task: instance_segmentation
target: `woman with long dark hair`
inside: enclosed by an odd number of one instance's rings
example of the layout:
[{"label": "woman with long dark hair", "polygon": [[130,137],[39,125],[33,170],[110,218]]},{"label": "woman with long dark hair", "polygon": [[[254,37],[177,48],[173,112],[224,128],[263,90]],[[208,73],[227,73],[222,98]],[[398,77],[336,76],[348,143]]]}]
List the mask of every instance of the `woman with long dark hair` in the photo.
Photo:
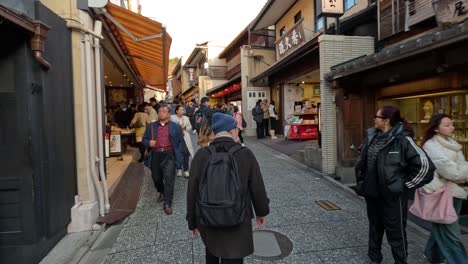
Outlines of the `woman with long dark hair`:
[{"label": "woman with long dark hair", "polygon": [[425,153],[412,139],[414,133],[411,127],[400,115],[400,110],[393,106],[385,106],[376,112],[374,119],[374,127],[368,129],[366,137],[361,149],[360,158],[356,166],[357,193],[365,198],[369,223],[369,238],[368,255],[371,260],[376,263],[382,262],[383,258],[381,251],[382,240],[384,232],[392,249],[392,253],[395,263],[406,264],[408,252],[406,230],[408,190],[417,188],[431,181],[433,176],[434,166]]},{"label": "woman with long dark hair", "polygon": [[[468,164],[461,150],[461,145],[452,138],[455,129],[451,117],[445,114],[437,114],[431,118],[423,140],[423,148],[434,163],[436,170],[433,181],[423,187],[426,192],[431,193],[437,191],[444,186],[447,181],[451,181],[457,185],[452,185],[453,202],[454,208],[459,216],[462,205],[462,201],[467,199],[468,193],[466,186],[468,179]],[[432,223],[431,234],[424,251],[425,257],[432,263],[442,263],[445,261],[449,264],[468,263],[467,255],[462,241],[460,236],[461,232],[458,221],[452,224],[446,224]]]}]

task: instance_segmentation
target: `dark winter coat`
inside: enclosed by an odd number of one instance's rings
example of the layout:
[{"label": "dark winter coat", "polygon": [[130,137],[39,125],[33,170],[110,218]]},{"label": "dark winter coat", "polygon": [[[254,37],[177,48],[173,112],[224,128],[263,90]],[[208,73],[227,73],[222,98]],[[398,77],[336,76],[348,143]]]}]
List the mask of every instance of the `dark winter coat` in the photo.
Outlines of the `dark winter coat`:
[{"label": "dark winter coat", "polygon": [[[248,206],[248,217],[242,225],[231,228],[215,229],[201,226],[198,224],[195,207],[198,193],[198,186],[203,168],[205,167],[209,157],[209,151],[205,148],[201,148],[196,153],[191,164],[187,198],[187,218],[189,229],[192,230],[198,228],[202,239],[209,252],[218,257],[231,258],[242,258],[253,253],[252,219],[254,215],[253,209],[256,216],[266,216],[269,212],[269,202],[258,163],[252,151],[247,148],[243,148],[237,151],[234,155],[239,169],[239,173],[241,180],[241,185],[247,196],[246,197],[253,206]],[[236,144],[232,138],[222,137],[216,139],[209,145],[215,145],[217,152],[225,151],[235,144]]]},{"label": "dark winter coat", "polygon": [[212,118],[213,113],[214,113],[212,109],[211,108],[207,106],[202,104],[200,107],[200,110],[206,118],[208,122],[208,124],[212,125],[211,124]]},{"label": "dark winter coat", "polygon": [[252,110],[253,119],[258,123],[264,122],[263,121],[264,117],[264,113],[263,110],[260,105],[256,105]]},{"label": "dark winter coat", "polygon": [[377,154],[377,175],[368,175],[367,164],[367,157],[369,145],[378,134],[378,130],[374,128],[368,129],[366,138],[361,149],[360,157],[355,169],[357,182],[356,191],[359,196],[372,197],[377,193],[381,195],[400,195],[406,189],[411,189],[418,188],[430,182],[433,178],[435,168],[432,162],[425,152],[419,147],[404,129],[401,123],[390,131],[389,139]]}]

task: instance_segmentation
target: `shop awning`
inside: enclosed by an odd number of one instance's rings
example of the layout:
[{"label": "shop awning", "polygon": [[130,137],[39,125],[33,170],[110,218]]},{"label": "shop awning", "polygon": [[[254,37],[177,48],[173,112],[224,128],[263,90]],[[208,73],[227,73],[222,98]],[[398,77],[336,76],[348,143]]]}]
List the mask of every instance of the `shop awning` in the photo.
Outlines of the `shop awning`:
[{"label": "shop awning", "polygon": [[356,74],[364,73],[377,68],[404,60],[413,57],[431,52],[437,49],[443,48],[453,44],[468,40],[468,21],[451,28],[427,34],[418,38],[407,41],[407,42],[385,48],[378,52],[370,55],[359,57],[350,61],[339,64],[331,68],[331,72],[326,75],[325,79],[331,82],[336,80]]},{"label": "shop awning", "polygon": [[214,87],[208,90],[206,93],[207,96],[220,97],[225,96],[236,91],[240,90],[242,87],[241,82],[240,84],[241,78],[241,74],[239,74],[232,78],[228,81],[220,85]]},{"label": "shop awning", "polygon": [[308,42],[304,44],[300,47],[287,56],[277,61],[259,74],[251,78],[250,81],[253,83],[266,78],[281,71],[303,57],[310,53],[317,51],[319,46],[317,36]]},{"label": "shop awning", "polygon": [[251,31],[253,31],[266,28],[275,24],[290,8],[297,0],[269,0],[265,5],[258,15],[250,25]]},{"label": "shop awning", "polygon": [[157,88],[165,91],[167,88],[168,66],[168,60],[170,48],[172,40],[169,34],[165,31],[165,27],[160,23],[114,4],[108,3],[105,10],[103,10],[103,14],[118,44],[129,61],[134,67],[147,87],[151,89]]}]

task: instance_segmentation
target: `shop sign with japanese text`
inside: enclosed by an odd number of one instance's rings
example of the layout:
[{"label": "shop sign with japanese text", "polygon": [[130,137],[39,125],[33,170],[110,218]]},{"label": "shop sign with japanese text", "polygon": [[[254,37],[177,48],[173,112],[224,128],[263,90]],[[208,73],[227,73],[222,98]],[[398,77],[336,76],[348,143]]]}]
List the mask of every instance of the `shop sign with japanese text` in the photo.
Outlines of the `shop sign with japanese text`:
[{"label": "shop sign with japanese text", "polygon": [[344,12],[344,1],[342,0],[321,0],[322,4],[322,14],[333,15],[342,15]]},{"label": "shop sign with japanese text", "polygon": [[440,25],[444,27],[460,23],[468,18],[468,0],[433,0],[432,2],[437,21]]},{"label": "shop sign with japanese text", "polygon": [[302,22],[298,22],[293,28],[282,36],[276,43],[276,49],[278,56],[278,58],[281,58],[288,54],[292,51],[301,46],[305,41],[305,37]]}]

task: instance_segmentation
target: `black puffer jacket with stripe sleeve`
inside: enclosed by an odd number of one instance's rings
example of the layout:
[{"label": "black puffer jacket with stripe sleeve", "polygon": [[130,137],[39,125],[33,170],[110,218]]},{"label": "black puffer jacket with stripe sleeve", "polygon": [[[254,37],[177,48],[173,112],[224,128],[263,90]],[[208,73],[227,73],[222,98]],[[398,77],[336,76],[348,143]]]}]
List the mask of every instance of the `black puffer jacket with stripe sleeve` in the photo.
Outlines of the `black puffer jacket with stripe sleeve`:
[{"label": "black puffer jacket with stripe sleeve", "polygon": [[[428,183],[433,179],[435,167],[433,163],[421,147],[419,147],[410,136],[408,132],[404,130],[404,125],[401,123],[392,128],[391,134],[385,144],[378,153],[377,160],[377,175],[368,175],[367,164],[367,157],[369,145],[378,134],[378,130],[374,128],[368,129],[365,141],[361,147],[360,157],[355,168],[357,185],[356,190],[357,194],[365,197],[371,194],[379,193],[382,195],[398,195],[404,192],[405,189],[409,189],[418,188]],[[369,184],[371,177],[377,177],[378,186]],[[376,186],[379,190],[373,190]]]}]

